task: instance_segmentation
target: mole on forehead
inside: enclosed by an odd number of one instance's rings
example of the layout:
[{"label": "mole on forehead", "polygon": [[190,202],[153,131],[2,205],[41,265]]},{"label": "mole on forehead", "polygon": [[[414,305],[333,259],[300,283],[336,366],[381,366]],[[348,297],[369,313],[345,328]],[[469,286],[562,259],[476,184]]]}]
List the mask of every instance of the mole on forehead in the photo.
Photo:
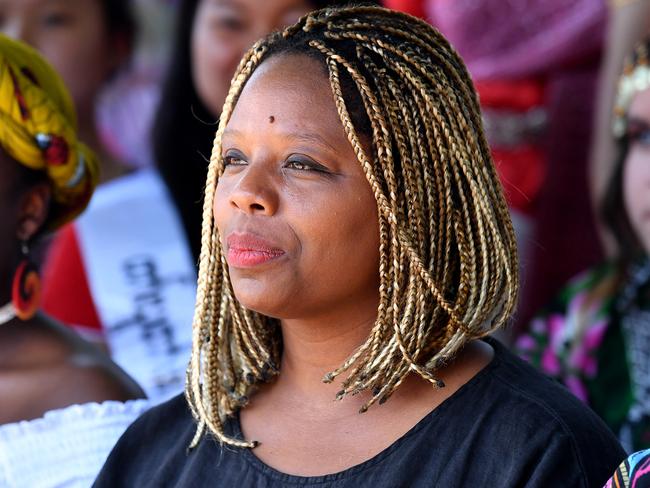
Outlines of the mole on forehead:
[{"label": "mole on forehead", "polygon": [[275,121],[275,117],[272,115],[270,115],[268,119],[269,121],[269,123],[273,124]]}]

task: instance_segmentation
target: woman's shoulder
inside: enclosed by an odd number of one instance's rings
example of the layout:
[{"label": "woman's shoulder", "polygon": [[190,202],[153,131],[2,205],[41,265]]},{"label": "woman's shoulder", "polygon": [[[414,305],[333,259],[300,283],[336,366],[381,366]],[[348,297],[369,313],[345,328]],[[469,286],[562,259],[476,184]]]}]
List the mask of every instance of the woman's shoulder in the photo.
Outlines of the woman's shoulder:
[{"label": "woman's shoulder", "polygon": [[612,432],[596,414],[567,389],[556,381],[541,373],[524,361],[516,356],[496,341],[489,341],[495,350],[495,355],[489,380],[480,394],[489,395],[496,414],[490,421],[502,423],[502,441],[512,444],[518,442],[532,450],[541,448],[552,449],[585,467],[594,467],[599,463],[615,467],[624,456],[624,452]]},{"label": "woman's shoulder", "polygon": [[54,319],[43,314],[39,314],[32,319],[33,326],[25,328],[26,337],[29,337],[24,356],[24,361],[17,370],[23,370],[35,383],[57,383],[57,388],[52,394],[60,392],[57,396],[67,399],[68,403],[59,407],[74,403],[101,402],[110,400],[123,401],[144,397],[143,393],[139,386],[97,346],[85,340],[76,332]]},{"label": "woman's shoulder", "polygon": [[[519,411],[519,419],[529,416],[540,424],[549,427],[554,426],[571,435],[571,431],[581,431],[580,427],[586,423],[591,426],[610,434],[609,430],[596,414],[565,387],[549,376],[539,371],[495,340],[489,340],[495,351],[495,356],[491,387],[500,393],[507,392],[507,395],[500,396],[506,402],[514,404]],[[611,436],[617,446],[619,443]]]},{"label": "woman's shoulder", "polygon": [[[49,411],[63,408],[73,404],[83,404],[91,402],[124,401],[144,397],[143,392],[133,380],[108,358],[106,354],[93,345],[85,341],[70,329],[39,313],[29,321],[21,323],[10,337],[14,346],[3,352],[0,364],[0,423],[4,423],[37,418]],[[10,343],[7,337],[5,345]]]}]

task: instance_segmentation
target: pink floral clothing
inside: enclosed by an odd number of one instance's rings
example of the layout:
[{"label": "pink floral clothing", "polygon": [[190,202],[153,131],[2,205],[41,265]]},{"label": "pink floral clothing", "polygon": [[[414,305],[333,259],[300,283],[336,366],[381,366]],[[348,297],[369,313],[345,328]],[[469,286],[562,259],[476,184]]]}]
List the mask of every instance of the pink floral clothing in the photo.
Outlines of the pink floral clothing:
[{"label": "pink floral clothing", "polygon": [[614,265],[608,264],[590,270],[573,279],[544,312],[533,320],[527,332],[517,340],[516,349],[519,355],[562,383],[575,395],[593,408],[619,437],[625,448],[630,452],[650,447],[650,381],[646,380],[646,371],[650,366],[650,326],[650,261],[646,260],[633,266],[622,276]]}]

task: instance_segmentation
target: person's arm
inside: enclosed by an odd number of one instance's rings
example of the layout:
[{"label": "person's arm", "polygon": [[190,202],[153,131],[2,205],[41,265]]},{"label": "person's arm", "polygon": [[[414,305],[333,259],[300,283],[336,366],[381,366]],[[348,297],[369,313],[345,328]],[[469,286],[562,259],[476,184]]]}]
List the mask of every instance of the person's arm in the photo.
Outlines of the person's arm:
[{"label": "person's arm", "polygon": [[[635,45],[650,33],[650,0],[612,0],[606,38],[596,102],[595,123],[592,142],[589,173],[592,202],[596,211],[602,199],[613,168],[615,149],[612,133],[612,114],[618,79],[621,73],[625,57],[631,53]],[[614,246],[611,236],[606,236],[601,226],[601,233],[607,251],[611,255],[614,250]]]}]

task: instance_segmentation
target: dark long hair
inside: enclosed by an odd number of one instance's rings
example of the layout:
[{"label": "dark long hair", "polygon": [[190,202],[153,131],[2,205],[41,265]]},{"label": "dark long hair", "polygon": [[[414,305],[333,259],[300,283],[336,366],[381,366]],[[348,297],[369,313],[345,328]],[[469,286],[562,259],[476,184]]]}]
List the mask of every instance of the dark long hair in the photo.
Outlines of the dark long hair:
[{"label": "dark long hair", "polygon": [[102,5],[107,26],[110,33],[119,33],[126,34],[130,39],[135,34],[136,28],[136,23],[134,18],[130,0],[103,0]]},{"label": "dark long hair", "polygon": [[[615,139],[616,145],[614,168],[599,209],[604,223],[615,239],[618,248],[616,257],[622,272],[630,264],[646,253],[633,228],[626,210],[624,200],[623,178],[624,170],[630,147],[633,142],[627,130],[627,114],[618,116],[626,130],[621,134],[617,134]],[[630,72],[639,65],[647,63],[647,54],[650,50],[650,38],[647,38],[638,46],[626,62],[627,68]],[[622,108],[626,112],[629,107]]]},{"label": "dark long hair", "polygon": [[[161,101],[157,110],[152,134],[154,155],[158,168],[179,213],[195,262],[198,263],[200,250],[203,195],[209,159],[219,114],[212,114],[199,98],[193,83],[190,48],[192,29],[197,8],[200,0],[184,0],[180,3],[174,42],[168,72],[162,88]],[[350,0],[306,0],[314,9],[347,4]]]},{"label": "dark long hair", "polygon": [[138,26],[134,14],[131,0],[102,0],[101,2],[106,26],[110,36],[125,43],[129,54],[132,50],[137,36]]},{"label": "dark long hair", "polygon": [[600,211],[604,223],[615,239],[617,246],[617,252],[616,259],[623,270],[645,252],[634,230],[627,214],[624,202],[623,177],[624,169],[631,141],[628,136],[624,134],[617,142],[615,166],[602,201]]}]

